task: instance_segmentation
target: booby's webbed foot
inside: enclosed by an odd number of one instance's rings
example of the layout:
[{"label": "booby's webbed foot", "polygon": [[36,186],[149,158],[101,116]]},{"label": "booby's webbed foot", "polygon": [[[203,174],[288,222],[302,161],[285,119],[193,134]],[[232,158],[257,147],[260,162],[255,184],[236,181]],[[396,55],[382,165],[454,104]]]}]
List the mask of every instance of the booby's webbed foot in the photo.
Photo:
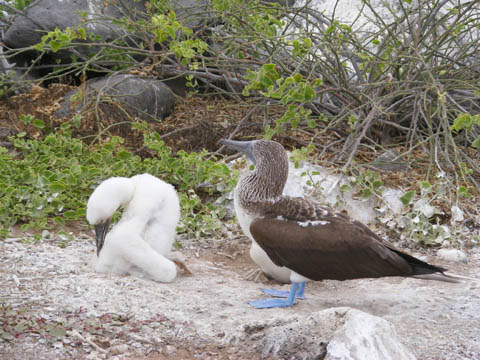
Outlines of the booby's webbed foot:
[{"label": "booby's webbed foot", "polygon": [[[286,300],[282,299],[268,299],[253,301],[249,302],[249,304],[256,308],[267,308],[286,307],[290,307],[295,303],[295,299],[297,294],[297,289],[299,295],[304,296],[304,289],[305,283],[300,283],[300,285],[294,281],[288,294],[288,298]],[[264,289],[267,290],[269,289]]]},{"label": "booby's webbed foot", "polygon": [[[261,288],[262,291],[267,294],[273,297],[284,298],[288,298],[289,296],[291,291],[273,289]],[[304,291],[305,285],[305,283],[300,283],[296,293],[295,298],[301,300],[305,299]]]},{"label": "booby's webbed foot", "polygon": [[291,302],[287,299],[275,299],[271,298],[273,299],[266,299],[253,301],[249,302],[249,304],[258,309],[269,308],[288,307],[292,306],[295,302],[293,301]]}]

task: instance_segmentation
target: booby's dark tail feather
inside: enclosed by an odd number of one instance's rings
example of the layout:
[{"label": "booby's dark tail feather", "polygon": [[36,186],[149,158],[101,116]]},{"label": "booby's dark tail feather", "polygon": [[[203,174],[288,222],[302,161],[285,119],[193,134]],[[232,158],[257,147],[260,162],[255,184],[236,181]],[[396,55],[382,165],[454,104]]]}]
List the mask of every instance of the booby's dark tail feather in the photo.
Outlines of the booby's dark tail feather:
[{"label": "booby's dark tail feather", "polygon": [[456,283],[460,282],[459,278],[444,273],[448,270],[447,269],[434,265],[429,264],[421,260],[400,251],[395,249],[390,249],[392,250],[406,260],[411,267],[413,271],[411,276],[415,278],[423,279],[428,280],[434,280],[448,282]]},{"label": "booby's dark tail feather", "polygon": [[430,273],[432,274],[416,275],[412,276],[415,278],[427,280],[432,280],[448,282],[453,283],[457,283],[461,282],[460,278],[459,278],[449,275],[442,273]]}]

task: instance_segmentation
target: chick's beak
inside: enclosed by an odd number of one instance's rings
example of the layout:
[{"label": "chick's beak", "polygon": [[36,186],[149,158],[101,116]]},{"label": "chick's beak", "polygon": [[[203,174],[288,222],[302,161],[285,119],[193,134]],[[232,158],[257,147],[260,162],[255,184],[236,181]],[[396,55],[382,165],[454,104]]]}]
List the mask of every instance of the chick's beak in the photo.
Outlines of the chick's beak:
[{"label": "chick's beak", "polygon": [[108,219],[103,222],[94,225],[94,226],[96,237],[97,257],[98,257],[100,252],[103,247],[106,235],[108,232],[111,219]]}]

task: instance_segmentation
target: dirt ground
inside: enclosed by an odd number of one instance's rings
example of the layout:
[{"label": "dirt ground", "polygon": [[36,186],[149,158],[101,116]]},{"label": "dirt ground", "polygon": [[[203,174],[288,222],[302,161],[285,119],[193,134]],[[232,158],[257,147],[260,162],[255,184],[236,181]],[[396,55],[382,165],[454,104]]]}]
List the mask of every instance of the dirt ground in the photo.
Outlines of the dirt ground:
[{"label": "dirt ground", "polygon": [[[248,255],[249,242],[242,235],[230,240],[213,239],[209,242],[185,243],[182,251],[193,274],[189,276],[181,275],[170,285],[130,276],[103,275],[94,273],[88,263],[94,253],[94,241],[91,231],[86,229],[65,244],[56,237],[35,243],[28,243],[18,237],[0,242],[0,302],[23,310],[23,318],[41,320],[42,324],[69,322],[66,336],[53,339],[39,332],[25,330],[19,337],[8,342],[0,342],[0,359],[11,359],[219,359],[302,358],[293,352],[275,356],[262,352],[261,343],[255,340],[262,334],[264,324],[286,320],[294,316],[300,319],[316,311],[338,307],[351,307],[383,318],[394,324],[399,338],[419,359],[480,359],[480,282],[470,281],[456,284],[415,279],[393,278],[337,282],[327,281],[307,284],[307,298],[291,308],[258,310],[249,306],[247,301],[264,297],[259,288],[265,286],[288,289],[286,285],[248,281],[244,279],[245,272],[255,267]],[[426,260],[448,268],[453,272],[467,276],[477,276],[480,263],[480,250],[470,251],[468,263],[445,263],[429,255]]]}]

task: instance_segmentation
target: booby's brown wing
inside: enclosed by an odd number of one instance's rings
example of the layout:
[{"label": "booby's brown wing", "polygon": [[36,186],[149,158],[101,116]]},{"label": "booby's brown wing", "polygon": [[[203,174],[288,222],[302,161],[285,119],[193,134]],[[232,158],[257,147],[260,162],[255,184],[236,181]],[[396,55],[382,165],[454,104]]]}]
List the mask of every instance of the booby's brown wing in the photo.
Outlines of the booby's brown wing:
[{"label": "booby's brown wing", "polygon": [[[279,266],[284,266],[312,280],[334,279],[339,280],[362,278],[372,278],[388,276],[409,276],[414,275],[414,266],[402,256],[401,252],[388,246],[364,225],[345,216],[335,216],[331,215],[318,221],[302,222],[279,219],[257,219],[252,222],[250,229],[252,236],[268,255],[273,262]],[[421,264],[429,265],[407,255]]]}]

